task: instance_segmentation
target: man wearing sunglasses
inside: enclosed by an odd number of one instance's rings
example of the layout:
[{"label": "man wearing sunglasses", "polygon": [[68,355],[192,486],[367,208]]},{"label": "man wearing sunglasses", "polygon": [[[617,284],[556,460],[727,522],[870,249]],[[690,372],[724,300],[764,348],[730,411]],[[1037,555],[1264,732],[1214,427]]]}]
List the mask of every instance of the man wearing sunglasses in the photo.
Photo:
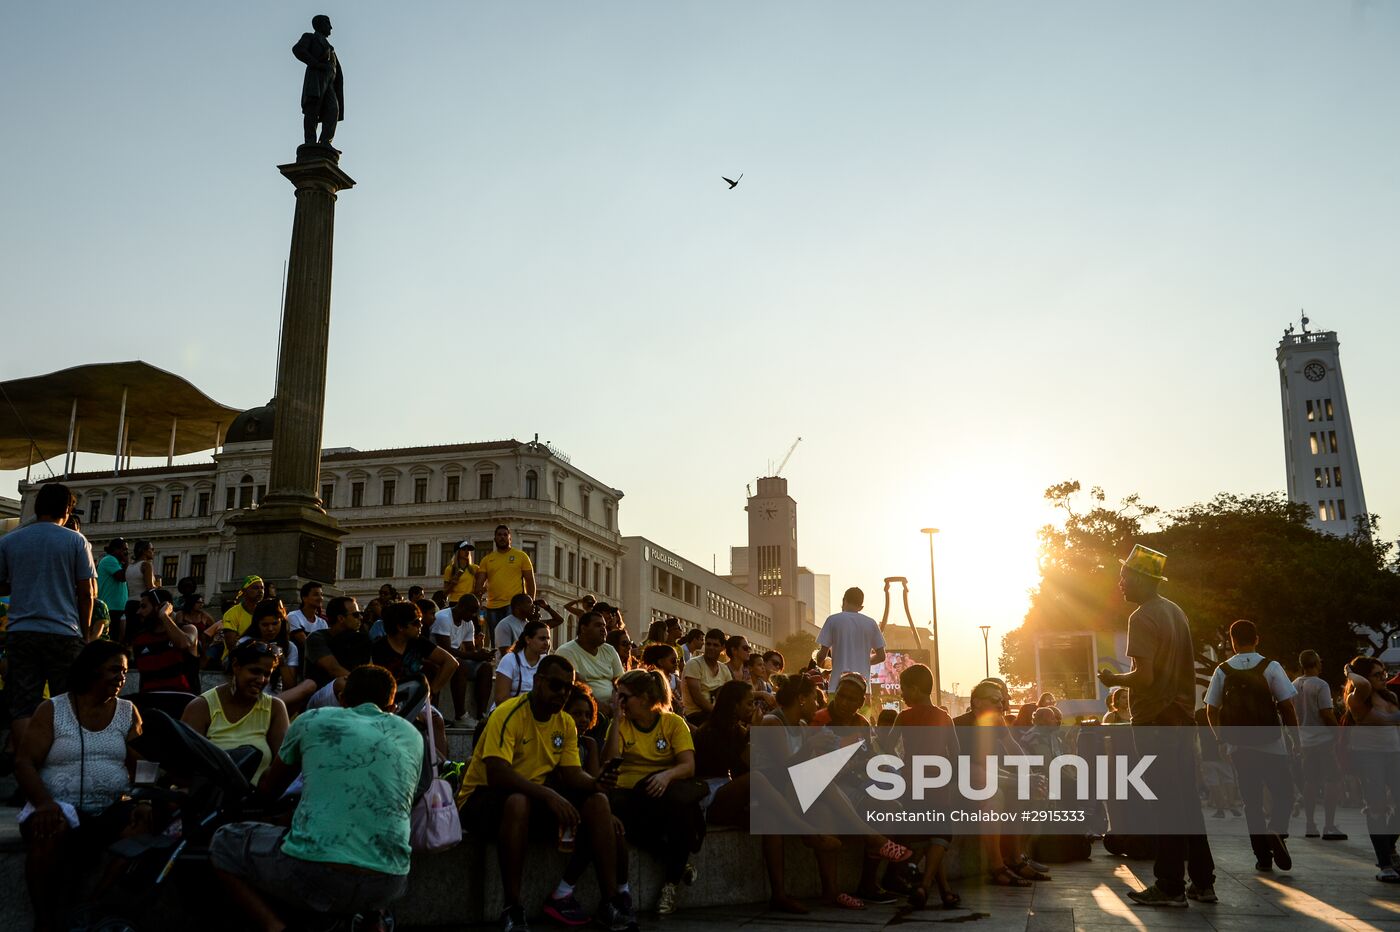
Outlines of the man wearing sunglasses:
[{"label": "man wearing sunglasses", "polygon": [[322,689],[339,678],[345,678],[353,668],[370,663],[371,642],[361,629],[363,615],[356,600],[350,597],[338,597],[331,600],[327,608],[330,625],[327,629],[311,633],[306,640],[306,659],[304,663],[307,672]]},{"label": "man wearing sunglasses", "polygon": [[[620,854],[607,795],[616,781],[616,770],[606,770],[596,779],[581,770],[576,723],[563,709],[573,689],[574,665],[559,655],[545,655],[540,661],[530,691],[501,703],[490,717],[466,771],[458,797],[463,825],[482,842],[496,841],[504,893],[503,932],[528,932],[521,895],[526,846],[530,840],[563,840],[578,831],[577,844],[591,853],[605,898],[595,918],[604,929],[620,932],[636,927],[629,891],[618,887],[618,862],[626,859],[625,848]],[[569,891],[546,899],[546,914],[568,925],[583,925],[589,920]]]}]

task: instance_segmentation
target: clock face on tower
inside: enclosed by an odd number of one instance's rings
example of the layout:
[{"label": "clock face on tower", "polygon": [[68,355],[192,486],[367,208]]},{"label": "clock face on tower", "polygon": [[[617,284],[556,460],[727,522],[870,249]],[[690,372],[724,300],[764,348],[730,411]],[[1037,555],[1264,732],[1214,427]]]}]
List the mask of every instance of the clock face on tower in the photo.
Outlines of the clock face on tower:
[{"label": "clock face on tower", "polygon": [[1303,374],[1308,380],[1316,382],[1320,381],[1326,376],[1326,367],[1320,362],[1314,361],[1308,363],[1303,370]]}]

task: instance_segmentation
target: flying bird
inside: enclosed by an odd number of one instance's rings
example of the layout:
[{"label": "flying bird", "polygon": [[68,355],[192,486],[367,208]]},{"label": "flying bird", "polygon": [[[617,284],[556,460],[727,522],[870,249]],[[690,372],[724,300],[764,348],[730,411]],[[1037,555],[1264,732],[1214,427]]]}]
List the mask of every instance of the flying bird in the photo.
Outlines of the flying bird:
[{"label": "flying bird", "polygon": [[730,190],[736,187],[743,176],[742,172],[737,179],[732,180],[726,177],[722,176],[722,180],[727,183]]}]

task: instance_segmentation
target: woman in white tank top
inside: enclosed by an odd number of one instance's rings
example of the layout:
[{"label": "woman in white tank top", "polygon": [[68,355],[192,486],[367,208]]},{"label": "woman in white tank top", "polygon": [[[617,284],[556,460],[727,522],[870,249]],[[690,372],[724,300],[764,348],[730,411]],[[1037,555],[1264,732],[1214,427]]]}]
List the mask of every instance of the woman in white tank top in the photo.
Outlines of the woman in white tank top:
[{"label": "woman in white tank top", "polygon": [[20,815],[21,831],[28,845],[26,867],[37,928],[56,928],[78,879],[69,872],[84,860],[71,842],[77,825],[84,824],[83,841],[98,851],[117,838],[130,822],[131,809],[119,800],[130,784],[128,743],[140,734],[142,720],[131,702],[118,698],[126,679],[127,661],[124,647],[108,640],[86,644],[69,667],[71,691],[42,703],[31,718],[16,756],[15,775],[27,803]]},{"label": "woman in white tank top", "polygon": [[126,569],[126,577],[129,600],[138,600],[142,593],[161,586],[161,580],[154,572],[154,560],[155,552],[153,544],[149,541],[141,540],[134,545],[132,560]]}]

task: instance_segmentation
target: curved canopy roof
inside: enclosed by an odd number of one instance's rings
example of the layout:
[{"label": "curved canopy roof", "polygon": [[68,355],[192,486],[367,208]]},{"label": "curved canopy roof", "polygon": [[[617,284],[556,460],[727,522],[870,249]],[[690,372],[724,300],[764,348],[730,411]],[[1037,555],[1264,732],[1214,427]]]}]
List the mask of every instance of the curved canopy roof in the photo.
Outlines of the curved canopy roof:
[{"label": "curved canopy roof", "polygon": [[0,382],[0,469],[21,469],[32,463],[65,453],[68,448],[70,422],[76,400],[76,451],[116,455],[124,389],[126,397],[125,419],[131,457],[168,456],[173,430],[175,456],[215,448],[222,433],[242,410],[214,402],[186,379],[141,361],[82,365],[43,375]]}]

